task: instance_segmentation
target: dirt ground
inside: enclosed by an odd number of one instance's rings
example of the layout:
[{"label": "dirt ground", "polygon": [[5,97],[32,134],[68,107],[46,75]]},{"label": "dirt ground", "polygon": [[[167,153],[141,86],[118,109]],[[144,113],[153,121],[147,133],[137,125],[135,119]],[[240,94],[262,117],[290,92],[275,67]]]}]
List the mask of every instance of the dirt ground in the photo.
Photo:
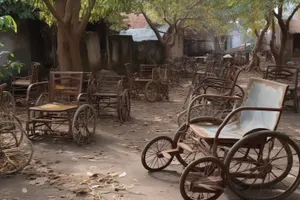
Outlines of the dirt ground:
[{"label": "dirt ground", "polygon": [[[115,200],[119,199],[126,200],[182,200],[179,190],[179,177],[183,170],[177,161],[173,161],[170,167],[162,172],[149,174],[143,167],[140,160],[141,152],[145,144],[152,138],[159,135],[165,135],[173,137],[177,127],[176,120],[176,116],[182,105],[183,101],[188,89],[186,84],[182,84],[182,86],[171,89],[170,101],[150,103],[142,100],[132,102],[131,120],[127,123],[121,124],[117,121],[115,117],[103,117],[98,119],[95,139],[93,143],[87,146],[80,147],[69,141],[53,138],[48,138],[34,143],[34,158],[30,165],[19,174],[9,177],[0,179],[0,188],[1,200],[56,200],[61,199],[84,200],[100,199]],[[299,120],[300,115],[290,110],[284,112],[279,129],[289,134],[293,137],[300,140],[300,125]],[[219,199],[228,199],[233,200],[238,198],[231,194],[230,191],[228,191]],[[247,81],[249,74],[243,74],[240,82],[243,86]],[[300,195],[300,190],[296,190],[295,196]]]}]

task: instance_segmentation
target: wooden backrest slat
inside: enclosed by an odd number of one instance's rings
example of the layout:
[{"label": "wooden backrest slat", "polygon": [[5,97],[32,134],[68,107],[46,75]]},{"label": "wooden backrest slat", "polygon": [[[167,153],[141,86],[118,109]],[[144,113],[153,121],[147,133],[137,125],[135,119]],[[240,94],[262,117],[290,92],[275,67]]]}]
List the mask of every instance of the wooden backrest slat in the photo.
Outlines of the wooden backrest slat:
[{"label": "wooden backrest slat", "polygon": [[83,72],[51,72],[50,75],[50,102],[56,101],[60,101],[63,99],[76,99],[78,95],[82,92],[83,78]]}]

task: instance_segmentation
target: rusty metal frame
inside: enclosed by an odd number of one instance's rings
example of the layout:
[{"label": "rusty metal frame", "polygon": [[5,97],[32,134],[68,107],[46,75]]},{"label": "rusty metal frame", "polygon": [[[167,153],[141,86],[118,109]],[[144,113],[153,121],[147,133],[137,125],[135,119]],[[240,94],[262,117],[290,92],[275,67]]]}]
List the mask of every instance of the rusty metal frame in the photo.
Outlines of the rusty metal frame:
[{"label": "rusty metal frame", "polygon": [[[97,111],[99,117],[102,113],[100,112],[105,110],[109,111],[106,109],[110,108],[114,109],[117,114],[119,119],[121,122],[126,121],[129,119],[122,115],[122,108],[123,110],[125,106],[127,108],[125,109],[130,109],[130,106],[126,105],[125,98],[129,98],[129,103],[130,105],[130,96],[128,91],[129,90],[124,88],[124,77],[122,76],[108,76],[104,75],[106,76],[101,76],[97,78],[94,78],[89,81],[88,92],[89,103],[94,106],[94,107]],[[115,87],[114,91],[113,87]]]},{"label": "rusty metal frame", "polygon": [[293,103],[294,110],[296,113],[299,112],[300,107],[299,106],[300,102],[299,79],[299,68],[290,66],[268,66],[266,71],[264,74],[263,78],[267,80],[271,80],[282,83],[287,84],[288,84],[293,87],[289,87],[288,92],[287,92],[285,97],[285,101],[291,100]]},{"label": "rusty metal frame", "polygon": [[[27,113],[26,128],[28,135],[30,131],[35,131],[39,126],[44,126],[48,127],[48,131],[52,132],[54,131],[49,124],[58,124],[59,127],[63,124],[68,124],[69,130],[66,132],[72,136],[71,128],[72,118],[79,107],[81,98],[87,94],[82,93],[83,77],[83,72],[64,72],[50,71],[50,80],[31,84],[27,89],[26,102]],[[59,102],[62,106],[67,105],[73,105],[72,107],[60,110],[50,109],[36,109],[32,110],[32,92],[36,92],[42,95],[47,94],[48,96],[48,103],[55,103]],[[62,82],[67,81],[64,79],[69,79],[72,81],[77,80],[78,84],[71,88],[66,87],[64,86],[59,89],[63,92],[57,92],[58,87],[56,84],[57,80]],[[56,97],[60,95],[60,93],[63,95],[67,95],[74,96],[74,100],[72,102],[64,101],[57,101]],[[35,118],[35,113],[39,112],[43,115],[39,118]],[[78,77],[72,77],[72,75],[76,76]],[[64,84],[63,82],[59,84]],[[37,102],[33,103],[36,104]],[[32,128],[29,127],[32,126]]]}]

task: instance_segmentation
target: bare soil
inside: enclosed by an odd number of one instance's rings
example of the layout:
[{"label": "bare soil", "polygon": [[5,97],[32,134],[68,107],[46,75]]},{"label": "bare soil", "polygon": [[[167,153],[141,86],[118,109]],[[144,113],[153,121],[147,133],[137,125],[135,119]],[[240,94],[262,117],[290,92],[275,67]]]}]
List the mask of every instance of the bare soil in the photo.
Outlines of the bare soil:
[{"label": "bare soil", "polygon": [[[170,167],[162,172],[149,174],[142,166],[140,160],[141,152],[145,144],[152,138],[159,135],[165,135],[173,137],[177,127],[176,120],[176,116],[182,106],[184,98],[188,90],[188,84],[183,84],[179,87],[173,88],[170,95],[170,101],[166,101],[151,103],[141,100],[132,102],[131,121],[120,125],[115,116],[107,117],[99,117],[97,124],[96,136],[93,143],[87,146],[79,147],[72,142],[64,139],[50,137],[34,143],[35,150],[34,159],[29,166],[19,174],[12,176],[0,179],[0,188],[1,200],[54,200],[63,199],[82,200],[103,199],[112,200],[116,199],[129,200],[181,200],[179,189],[179,179],[182,172],[182,168],[177,161],[173,161]],[[300,115],[290,110],[286,110],[283,115],[278,129],[287,133],[296,139],[300,139]],[[240,80],[241,85],[245,85],[249,76],[258,76],[258,74],[243,74]],[[228,191],[219,199],[228,199],[233,200],[238,198],[231,194],[230,191]],[[290,198],[293,199],[300,195],[298,189],[293,197]]]}]

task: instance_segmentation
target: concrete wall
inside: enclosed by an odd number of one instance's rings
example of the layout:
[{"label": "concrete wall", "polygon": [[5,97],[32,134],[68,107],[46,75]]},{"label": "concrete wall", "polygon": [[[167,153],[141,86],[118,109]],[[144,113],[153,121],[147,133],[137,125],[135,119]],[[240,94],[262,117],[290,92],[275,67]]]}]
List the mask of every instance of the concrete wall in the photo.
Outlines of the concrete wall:
[{"label": "concrete wall", "polygon": [[[28,28],[28,21],[25,21],[21,20],[16,22],[18,26],[18,32],[16,33],[12,32],[14,31],[2,32],[0,34],[0,42],[4,43],[4,48],[1,49],[1,51],[9,51],[15,54],[14,60],[17,60],[25,64],[24,70],[22,71],[27,71],[27,69],[29,69],[31,62],[31,53],[30,38],[30,34]],[[2,65],[6,62],[8,55],[5,55],[0,57],[0,65]]]},{"label": "concrete wall", "polygon": [[101,65],[101,59],[100,49],[100,44],[99,37],[97,32],[88,32],[85,42],[86,44],[88,61],[89,63],[89,67],[91,71],[95,72],[101,68],[100,63]]},{"label": "concrete wall", "polygon": [[212,40],[197,40],[199,41],[191,40],[185,40],[185,55],[188,56],[201,56],[209,52],[213,51],[214,47],[214,44]]},{"label": "concrete wall", "polygon": [[163,58],[162,57],[163,53],[159,43],[158,41],[146,41],[142,42],[138,42],[134,43],[135,49],[134,47],[136,58],[136,62],[139,64],[160,64]]},{"label": "concrete wall", "polygon": [[170,58],[174,58],[183,57],[184,53],[184,38],[183,34],[178,34],[176,37],[174,46],[170,49],[169,56]]},{"label": "concrete wall", "polygon": [[130,62],[133,68],[137,67],[136,66],[135,58],[138,56],[134,53],[134,48],[133,41],[131,36],[110,35],[109,36],[109,48],[108,69],[110,69],[114,71],[119,74],[125,74],[125,64]]}]

